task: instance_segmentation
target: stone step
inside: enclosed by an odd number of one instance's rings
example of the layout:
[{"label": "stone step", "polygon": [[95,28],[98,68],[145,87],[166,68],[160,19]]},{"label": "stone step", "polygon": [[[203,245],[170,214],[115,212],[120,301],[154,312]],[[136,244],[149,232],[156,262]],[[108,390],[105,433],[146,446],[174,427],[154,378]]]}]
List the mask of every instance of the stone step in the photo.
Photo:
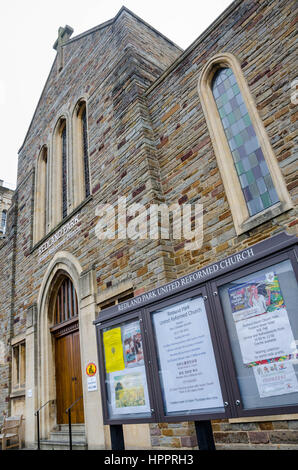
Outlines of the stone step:
[{"label": "stone step", "polygon": [[[72,432],[80,432],[85,433],[85,424],[73,424],[71,425],[72,429]],[[53,431],[59,431],[68,432],[69,426],[68,424],[59,424],[54,427]]]},{"label": "stone step", "polygon": [[[40,449],[43,450],[69,450],[69,443],[67,442],[56,441],[46,440],[41,440],[40,443]],[[72,445],[72,450],[88,450],[87,443],[85,442],[78,442],[74,443],[74,441]]]},{"label": "stone step", "polygon": [[[60,442],[58,441],[65,442],[69,442],[69,432],[67,431],[52,431],[48,439],[49,441]],[[86,442],[86,438],[85,433],[78,432],[72,430],[72,442]]]},{"label": "stone step", "polygon": [[[41,450],[69,450],[69,428],[67,423],[62,425],[57,425],[50,433],[48,439],[41,439],[40,444]],[[85,431],[85,424],[72,424],[72,450],[87,450],[87,445]]]}]

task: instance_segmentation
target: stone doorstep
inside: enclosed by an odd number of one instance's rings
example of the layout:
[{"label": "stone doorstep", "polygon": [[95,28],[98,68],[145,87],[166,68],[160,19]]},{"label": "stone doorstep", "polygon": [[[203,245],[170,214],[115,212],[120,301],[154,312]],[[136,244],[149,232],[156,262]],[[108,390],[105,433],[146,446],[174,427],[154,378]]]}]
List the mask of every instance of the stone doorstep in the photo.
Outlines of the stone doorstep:
[{"label": "stone doorstep", "polygon": [[[41,439],[40,446],[42,450],[69,450],[69,431],[67,423],[66,425],[58,425],[52,430],[48,439]],[[87,450],[88,447],[87,444],[84,425],[78,425],[74,424],[72,427],[72,446],[73,450]]]},{"label": "stone doorstep", "polygon": [[[50,441],[52,440],[46,441],[48,440],[41,440],[40,445],[40,449],[43,450],[69,450],[69,444],[66,442]],[[80,442],[74,443],[73,441],[72,446],[72,450],[88,450],[88,447],[86,442]]]},{"label": "stone doorstep", "polygon": [[[85,434],[85,424],[73,424],[71,425],[72,429],[72,433],[74,432],[78,433]],[[67,432],[69,431],[69,427],[68,424],[58,424],[60,425],[56,425],[51,432]]]}]

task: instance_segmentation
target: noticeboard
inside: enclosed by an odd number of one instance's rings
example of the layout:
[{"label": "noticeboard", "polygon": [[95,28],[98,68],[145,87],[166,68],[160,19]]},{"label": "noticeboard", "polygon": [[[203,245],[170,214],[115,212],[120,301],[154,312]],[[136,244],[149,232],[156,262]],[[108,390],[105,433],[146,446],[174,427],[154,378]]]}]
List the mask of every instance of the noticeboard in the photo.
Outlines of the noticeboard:
[{"label": "noticeboard", "polygon": [[224,412],[224,404],[208,322],[205,304],[203,296],[189,298],[154,311],[152,315],[153,327],[157,353],[158,372],[162,394],[165,415],[182,415],[199,414],[208,412],[219,413]]},{"label": "noticeboard", "polygon": [[[257,256],[220,275],[213,271],[214,275],[206,282],[199,283],[164,296],[162,289],[152,291],[140,302],[131,303],[132,309],[121,314],[119,305],[103,311],[96,321],[104,420],[105,424],[121,424],[137,422],[167,422],[192,421],[290,413],[298,413],[298,314],[297,309],[298,301],[296,237],[271,239],[271,254],[264,242],[255,247],[255,253],[265,252],[266,256]],[[181,280],[177,280],[177,285],[182,286]]]}]

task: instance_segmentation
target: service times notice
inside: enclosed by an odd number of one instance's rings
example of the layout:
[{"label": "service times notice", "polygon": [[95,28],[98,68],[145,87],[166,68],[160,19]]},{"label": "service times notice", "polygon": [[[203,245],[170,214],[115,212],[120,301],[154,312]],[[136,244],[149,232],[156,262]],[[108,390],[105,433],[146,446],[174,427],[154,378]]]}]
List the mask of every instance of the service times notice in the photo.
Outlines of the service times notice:
[{"label": "service times notice", "polygon": [[199,297],[181,302],[170,307],[164,308],[154,313],[153,318],[159,359],[160,373],[165,405],[166,413],[192,413],[196,411],[220,408],[224,406],[208,324],[203,297]]}]

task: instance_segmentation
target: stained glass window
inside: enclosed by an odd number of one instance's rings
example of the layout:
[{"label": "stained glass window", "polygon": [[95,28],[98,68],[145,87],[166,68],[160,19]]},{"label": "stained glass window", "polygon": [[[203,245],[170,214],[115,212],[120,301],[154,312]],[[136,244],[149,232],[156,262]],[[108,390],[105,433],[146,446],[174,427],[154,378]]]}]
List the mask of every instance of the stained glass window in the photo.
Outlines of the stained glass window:
[{"label": "stained glass window", "polygon": [[266,162],[251,120],[241,94],[233,71],[229,68],[221,68],[216,72],[212,82],[212,89],[214,98],[218,109],[237,173],[250,216],[252,216],[277,203],[279,200]]}]

